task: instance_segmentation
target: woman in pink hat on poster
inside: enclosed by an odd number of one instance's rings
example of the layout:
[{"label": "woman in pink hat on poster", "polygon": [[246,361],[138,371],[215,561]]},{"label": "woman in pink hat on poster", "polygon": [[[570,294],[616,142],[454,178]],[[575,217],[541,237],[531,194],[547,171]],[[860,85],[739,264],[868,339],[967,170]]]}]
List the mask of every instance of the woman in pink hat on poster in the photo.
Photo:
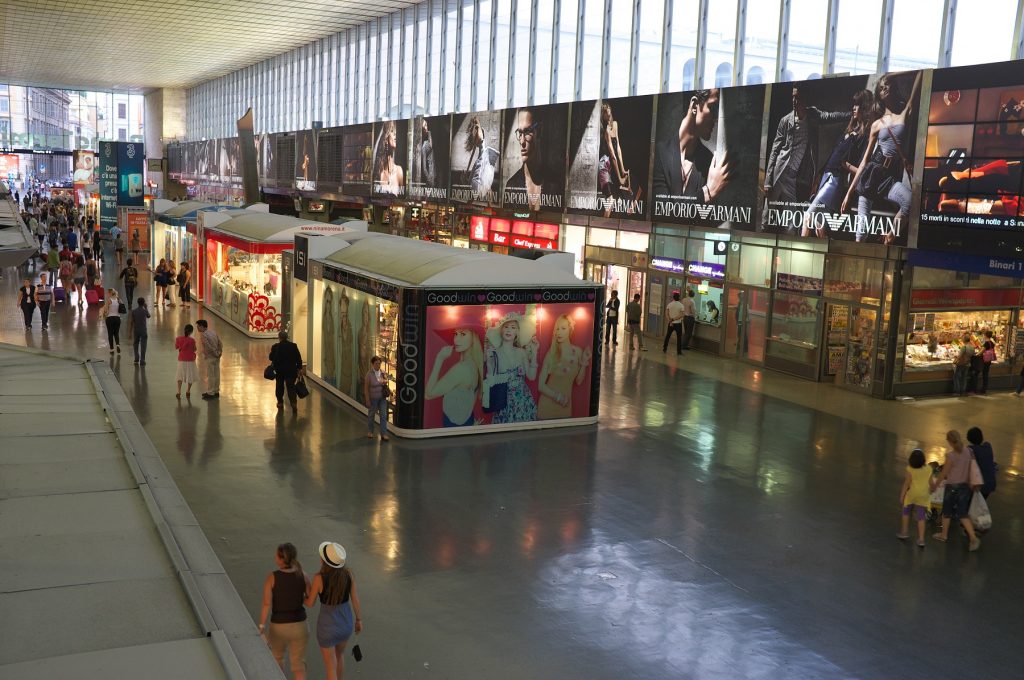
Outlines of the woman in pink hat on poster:
[{"label": "woman in pink hat on poster", "polygon": [[484,385],[489,400],[491,386],[506,385],[505,405],[496,411],[488,402],[484,404],[485,409],[489,408],[493,410],[492,424],[537,421],[537,406],[526,380],[537,380],[538,368],[537,358],[539,343],[535,335],[530,335],[526,343],[522,343],[523,330],[523,314],[508,312],[488,330],[486,336],[488,341],[487,374]]},{"label": "woman in pink hat on poster", "polygon": [[[474,412],[476,404],[480,398],[483,379],[483,353],[481,339],[482,327],[474,324],[465,324],[434,331],[447,342],[438,351],[427,383],[425,395],[427,399],[442,398],[442,418],[444,427],[469,426],[476,423]],[[454,353],[459,360],[441,376],[443,366]]]}]

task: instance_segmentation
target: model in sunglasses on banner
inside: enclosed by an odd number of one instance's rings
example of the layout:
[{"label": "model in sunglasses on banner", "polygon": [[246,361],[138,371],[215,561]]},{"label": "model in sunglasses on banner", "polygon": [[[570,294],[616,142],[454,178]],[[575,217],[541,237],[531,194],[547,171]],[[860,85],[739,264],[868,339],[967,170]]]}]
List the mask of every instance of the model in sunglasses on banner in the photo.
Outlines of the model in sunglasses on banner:
[{"label": "model in sunglasses on banner", "polygon": [[[841,203],[849,184],[849,179],[856,174],[859,163],[863,157],[874,110],[874,99],[870,90],[862,90],[854,96],[850,119],[842,135],[834,147],[824,167],[818,189],[805,213],[801,233],[802,238],[811,235],[813,214],[819,212],[838,213]],[[813,228],[818,239],[826,236],[824,225]]]},{"label": "model in sunglasses on banner", "polygon": [[846,213],[855,191],[858,195],[855,240],[861,242],[870,231],[871,211],[877,201],[887,201],[897,206],[896,220],[892,229],[883,229],[882,240],[887,245],[894,242],[909,213],[913,193],[903,175],[910,177],[913,171],[910,154],[913,150],[913,141],[908,133],[908,119],[913,115],[921,87],[922,71],[917,71],[909,98],[903,96],[894,78],[888,74],[882,76],[876,85],[874,97],[877,116],[871,127],[866,150],[841,206],[841,212]]},{"label": "model in sunglasses on banner", "polygon": [[590,366],[592,355],[591,348],[581,348],[572,344],[572,340],[575,324],[570,316],[562,314],[554,321],[551,347],[545,357],[540,370],[538,415],[540,419],[572,418],[572,399],[574,387],[583,384]]},{"label": "model in sunglasses on banner", "polygon": [[526,381],[536,380],[538,373],[537,358],[539,343],[534,334],[525,345],[521,342],[523,315],[510,311],[485,333],[488,345],[486,365],[487,373],[483,387],[488,396],[491,386],[502,384],[507,385],[507,397],[505,407],[493,413],[491,424],[537,421],[537,405]]},{"label": "model in sunglasses on banner", "polygon": [[[481,327],[461,326],[453,328],[435,330],[447,343],[438,350],[431,373],[428,379],[425,394],[426,399],[442,398],[442,420],[445,427],[476,425],[475,406],[480,397],[483,380],[483,350],[479,334]],[[459,359],[441,376],[445,362],[455,354]]]}]

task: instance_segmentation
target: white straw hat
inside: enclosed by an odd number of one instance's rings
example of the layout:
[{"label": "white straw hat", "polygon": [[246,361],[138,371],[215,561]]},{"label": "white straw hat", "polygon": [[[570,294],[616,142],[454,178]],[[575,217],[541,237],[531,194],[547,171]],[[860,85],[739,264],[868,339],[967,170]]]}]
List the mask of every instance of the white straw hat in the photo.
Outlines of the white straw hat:
[{"label": "white straw hat", "polygon": [[338,569],[345,566],[347,555],[345,548],[338,543],[328,541],[320,544],[318,551],[321,558],[328,566]]}]

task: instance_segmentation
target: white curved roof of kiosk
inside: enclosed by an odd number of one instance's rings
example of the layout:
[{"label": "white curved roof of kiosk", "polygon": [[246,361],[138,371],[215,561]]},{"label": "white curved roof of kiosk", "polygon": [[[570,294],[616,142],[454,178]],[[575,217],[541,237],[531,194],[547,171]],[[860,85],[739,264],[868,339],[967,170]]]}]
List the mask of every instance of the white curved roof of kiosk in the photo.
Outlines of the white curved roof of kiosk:
[{"label": "white curved roof of kiosk", "polygon": [[307,228],[311,231],[319,232],[325,229],[332,228],[341,231],[343,227],[313,220],[304,220],[289,216],[241,210],[237,215],[208,229],[224,233],[246,240],[256,242],[285,243],[292,242],[295,234]]},{"label": "white curved roof of kiosk", "polygon": [[458,248],[436,243],[383,234],[355,233],[333,238],[347,241],[348,245],[324,258],[323,262],[364,273],[372,277],[415,286],[446,286],[483,289],[499,286],[530,286],[599,285],[583,281],[563,269],[541,262],[477,250]]},{"label": "white curved roof of kiosk", "polygon": [[215,207],[215,204],[202,201],[185,201],[176,204],[171,208],[162,213],[161,216],[172,218],[180,218],[201,209]]}]

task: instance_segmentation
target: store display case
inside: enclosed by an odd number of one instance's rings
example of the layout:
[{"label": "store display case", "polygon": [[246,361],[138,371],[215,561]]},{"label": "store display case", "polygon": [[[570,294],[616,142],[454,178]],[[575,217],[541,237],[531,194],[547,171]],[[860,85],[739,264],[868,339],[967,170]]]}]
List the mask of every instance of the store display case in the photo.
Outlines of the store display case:
[{"label": "store display case", "polygon": [[562,266],[539,260],[529,260],[378,233],[366,233],[311,240],[309,246],[296,240],[296,253],[308,253],[307,312],[292,321],[305,326],[307,376],[365,414],[365,379],[374,356],[380,357],[390,391],[392,432],[409,438],[591,424],[598,419],[601,314],[604,286],[579,280]]},{"label": "store display case", "polygon": [[1008,356],[1012,358],[1010,325],[1012,316],[1011,310],[992,310],[986,311],[919,312],[910,313],[904,365],[905,374],[933,373],[939,371],[952,372],[954,360],[962,348],[965,334],[971,335],[971,342],[979,351],[985,341],[984,330],[992,331],[996,345],[996,359],[992,369],[1005,366]]}]

